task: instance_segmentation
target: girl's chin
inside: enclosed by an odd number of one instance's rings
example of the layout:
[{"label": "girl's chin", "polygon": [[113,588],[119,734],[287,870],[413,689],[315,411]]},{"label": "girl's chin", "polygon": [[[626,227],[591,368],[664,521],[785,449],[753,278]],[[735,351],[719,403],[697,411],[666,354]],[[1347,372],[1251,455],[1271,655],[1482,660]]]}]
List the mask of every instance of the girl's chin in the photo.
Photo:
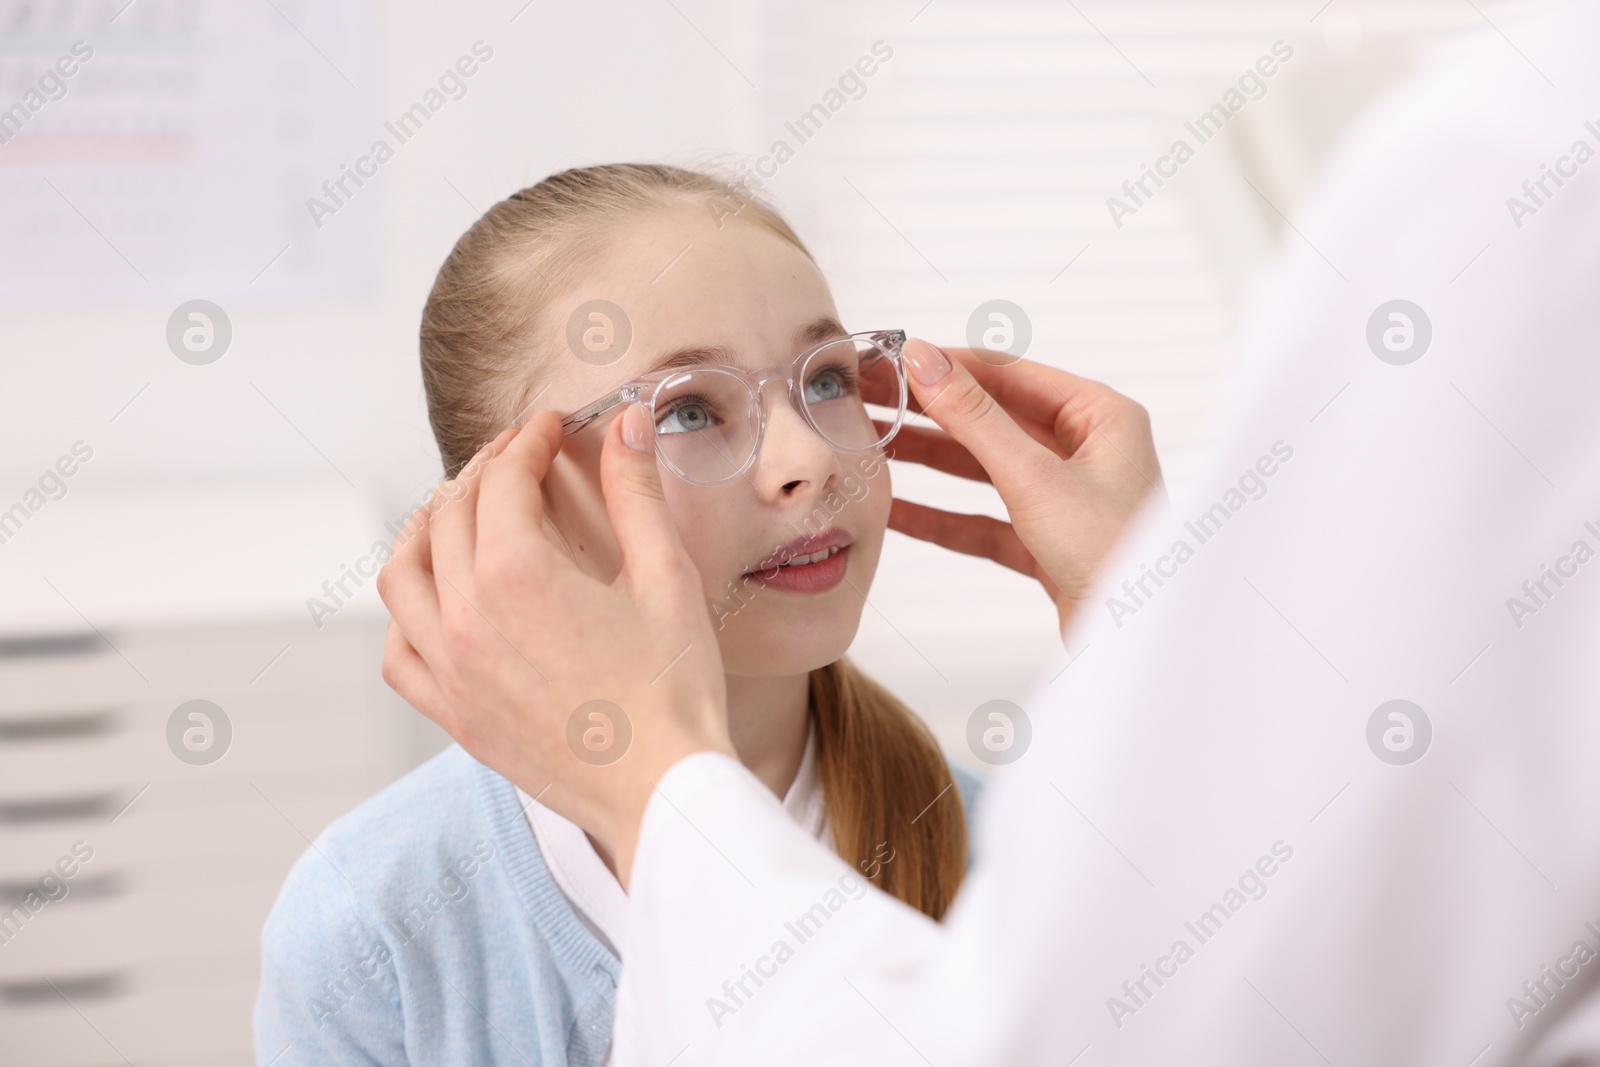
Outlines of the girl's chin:
[{"label": "girl's chin", "polygon": [[[859,629],[864,603],[851,584],[842,582],[824,594],[806,595],[756,588],[743,600],[733,597],[709,600],[712,625],[718,635],[726,671],[732,674],[762,676],[787,676],[806,672],[833,663],[846,654]],[[862,584],[852,576],[855,586]]]},{"label": "girl's chin", "polygon": [[725,630],[721,637],[723,659],[726,673],[754,677],[786,677],[807,673],[835,662],[846,654],[855,635],[855,628],[852,624],[848,629],[840,628],[824,635],[815,630],[800,633],[800,641],[794,641],[795,631],[791,628],[767,634],[749,633],[730,636]]}]

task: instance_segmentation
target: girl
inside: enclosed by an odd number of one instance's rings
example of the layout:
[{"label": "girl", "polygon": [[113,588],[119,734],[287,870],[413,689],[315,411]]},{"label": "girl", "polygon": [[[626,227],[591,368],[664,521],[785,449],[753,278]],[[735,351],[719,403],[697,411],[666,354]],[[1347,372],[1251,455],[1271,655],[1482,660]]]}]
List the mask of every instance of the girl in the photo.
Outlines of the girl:
[{"label": "girl", "polygon": [[[478,450],[532,409],[568,412],[568,436],[544,484],[549,532],[587,572],[609,582],[621,565],[598,481],[602,429],[629,399],[651,406],[668,507],[703,580],[725,664],[730,734],[740,757],[803,825],[880,888],[937,919],[949,908],[966,866],[966,820],[975,780],[953,772],[920,720],[846,660],[887,529],[891,492],[883,448],[903,417],[906,394],[896,329],[847,334],[812,257],[774,209],[709,176],[666,166],[612,165],[564,171],[497,204],[465,233],[441,268],[422,316],[421,353],[430,417],[448,475],[454,478]],[[254,1021],[261,1064],[600,1064],[607,1054],[627,904],[610,862],[581,830],[454,746],[329,826],[291,871],[263,933],[263,976]],[[576,709],[568,735],[575,757],[602,764],[626,756],[627,712],[598,699]],[[738,986],[705,992],[725,1012],[739,1006]],[[890,412],[873,422],[864,395]]]}]

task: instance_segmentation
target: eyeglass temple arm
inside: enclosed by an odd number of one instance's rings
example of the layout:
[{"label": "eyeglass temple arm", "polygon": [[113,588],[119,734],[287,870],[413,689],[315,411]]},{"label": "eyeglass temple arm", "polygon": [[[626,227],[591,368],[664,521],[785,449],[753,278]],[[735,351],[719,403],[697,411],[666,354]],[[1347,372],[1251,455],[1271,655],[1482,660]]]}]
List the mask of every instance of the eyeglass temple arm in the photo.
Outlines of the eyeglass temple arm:
[{"label": "eyeglass temple arm", "polygon": [[565,436],[577,432],[614,407],[620,404],[637,400],[641,390],[638,385],[631,383],[622,386],[612,393],[574,412],[561,421]]}]

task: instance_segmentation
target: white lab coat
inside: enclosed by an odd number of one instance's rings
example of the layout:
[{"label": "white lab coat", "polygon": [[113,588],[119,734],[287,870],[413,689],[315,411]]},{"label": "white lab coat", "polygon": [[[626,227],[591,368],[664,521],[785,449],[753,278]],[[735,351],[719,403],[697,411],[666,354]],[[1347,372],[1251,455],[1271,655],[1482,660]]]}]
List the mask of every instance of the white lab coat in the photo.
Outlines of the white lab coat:
[{"label": "white lab coat", "polygon": [[[1417,81],[1359,130],[1296,225],[1283,261],[1256,296],[1241,332],[1240,376],[1196,474],[1142,517],[1068,637],[1082,657],[1030,701],[1031,749],[997,775],[981,813],[975,870],[942,926],[876,891],[855,900],[848,866],[793,825],[767,789],[730,759],[702,754],[673,767],[645,815],[635,868],[614,1052],[619,1065],[981,1065],[1555,1065],[1576,1049],[1600,1060],[1600,670],[1600,557],[1576,560],[1577,541],[1600,553],[1600,159],[1587,162],[1517,228],[1505,201],[1582,139],[1596,149],[1598,16],[1575,7],[1534,25],[1502,21],[1456,60]],[[1380,361],[1365,339],[1372,311],[1393,298],[1416,302],[1432,321],[1431,347],[1408,366]],[[1396,766],[1374,753],[1405,744],[1404,722],[1383,717],[1371,746],[1368,720],[1395,698],[1423,708],[1433,736],[1420,760]],[[1163,558],[1167,579],[1115,621],[1106,600]],[[1282,442],[1263,496],[1239,479]],[[1186,525],[1219,502],[1228,517],[1204,543]],[[1183,538],[1193,552],[1179,564],[1170,549]],[[1558,587],[1541,566],[1569,572]]]}]

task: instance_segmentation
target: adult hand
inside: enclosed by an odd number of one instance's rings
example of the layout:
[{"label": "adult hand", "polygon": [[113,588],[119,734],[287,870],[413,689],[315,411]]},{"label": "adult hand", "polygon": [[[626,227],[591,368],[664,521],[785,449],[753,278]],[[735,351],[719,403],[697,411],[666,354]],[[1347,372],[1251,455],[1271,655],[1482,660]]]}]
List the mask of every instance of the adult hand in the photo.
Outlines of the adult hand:
[{"label": "adult hand", "polygon": [[1012,521],[949,512],[896,498],[891,507],[890,528],[962,553],[986,557],[1038,580],[1055,603],[1063,636],[1077,607],[1087,595],[1100,566],[1146,496],[1163,485],[1147,413],[1141,405],[1102,384],[1042,364],[971,349],[944,350],[914,338],[904,346],[914,407],[931,417],[942,429],[904,425],[893,443],[891,457],[925,465],[962,477],[994,484]]},{"label": "adult hand", "polygon": [[[384,680],[479,759],[590,832],[609,856],[626,886],[639,823],[656,781],[683,756],[708,749],[733,754],[727,731],[725,677],[697,573],[676,532],[662,495],[649,416],[635,404],[608,427],[601,460],[601,484],[624,561],[618,577],[608,585],[582,572],[544,530],[541,483],[563,441],[559,416],[546,411],[519,431],[507,430],[407,524],[376,583],[392,615],[383,664]],[[635,446],[624,443],[624,420]]]}]

